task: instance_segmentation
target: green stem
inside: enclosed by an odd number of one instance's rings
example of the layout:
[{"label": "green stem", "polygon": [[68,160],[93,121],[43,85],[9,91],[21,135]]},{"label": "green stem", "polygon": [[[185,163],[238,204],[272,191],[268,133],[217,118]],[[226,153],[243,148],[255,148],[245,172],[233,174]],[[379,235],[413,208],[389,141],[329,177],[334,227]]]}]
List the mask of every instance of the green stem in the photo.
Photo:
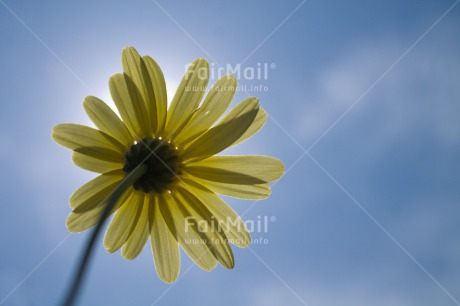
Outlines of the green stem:
[{"label": "green stem", "polygon": [[83,254],[71,286],[61,306],[72,306],[78,293],[86,270],[89,262],[94,245],[103,226],[107,218],[119,199],[126,189],[130,186],[147,171],[147,166],[143,164],[136,168],[125,177],[115,189],[108,198],[106,207],[105,208],[101,215],[98,223],[94,229]]}]

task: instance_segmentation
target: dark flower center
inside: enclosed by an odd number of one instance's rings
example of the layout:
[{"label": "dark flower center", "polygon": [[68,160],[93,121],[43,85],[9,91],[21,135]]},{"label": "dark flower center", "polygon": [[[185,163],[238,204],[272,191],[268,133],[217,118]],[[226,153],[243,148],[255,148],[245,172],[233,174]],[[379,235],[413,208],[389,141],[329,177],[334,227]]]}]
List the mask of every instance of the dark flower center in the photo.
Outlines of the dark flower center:
[{"label": "dark flower center", "polygon": [[142,164],[147,165],[147,172],[138,179],[132,186],[137,190],[153,194],[162,192],[168,189],[175,180],[178,174],[180,174],[180,162],[178,158],[177,149],[166,140],[146,138],[141,141],[131,146],[130,150],[125,155],[124,172],[128,174],[138,166]]}]

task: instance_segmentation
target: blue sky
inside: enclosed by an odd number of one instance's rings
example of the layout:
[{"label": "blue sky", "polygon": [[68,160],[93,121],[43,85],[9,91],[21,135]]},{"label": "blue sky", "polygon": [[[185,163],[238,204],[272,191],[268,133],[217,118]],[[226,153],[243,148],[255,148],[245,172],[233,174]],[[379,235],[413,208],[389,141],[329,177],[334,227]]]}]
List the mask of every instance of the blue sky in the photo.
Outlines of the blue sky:
[{"label": "blue sky", "polygon": [[[73,166],[70,152],[54,144],[50,137],[52,125],[63,122],[90,124],[81,105],[84,97],[91,94],[109,100],[108,77],[121,70],[120,54],[123,47],[131,45],[156,59],[164,71],[170,96],[179,82],[186,65],[198,57],[205,57],[213,65],[253,67],[266,62],[269,66],[267,80],[239,80],[239,85],[262,86],[268,90],[247,93],[258,97],[270,117],[264,129],[251,140],[229,151],[238,154],[263,154],[281,158],[289,171],[274,185],[271,198],[256,202],[225,198],[247,221],[269,216],[269,232],[252,234],[254,240],[268,241],[245,249],[235,248],[236,268],[228,271],[220,266],[210,273],[201,270],[182,254],[181,278],[172,285],[163,284],[156,275],[149,247],[134,261],[125,261],[119,253],[107,254],[99,242],[80,300],[83,305],[460,305],[460,187],[460,39],[460,1],[231,1],[78,1],[20,1],[0,0],[0,102],[2,107],[0,141],[2,212],[0,216],[0,305],[55,305],[64,292],[88,233],[68,235],[65,225],[70,193],[95,175]],[[234,103],[247,97],[243,91],[237,93]]]}]

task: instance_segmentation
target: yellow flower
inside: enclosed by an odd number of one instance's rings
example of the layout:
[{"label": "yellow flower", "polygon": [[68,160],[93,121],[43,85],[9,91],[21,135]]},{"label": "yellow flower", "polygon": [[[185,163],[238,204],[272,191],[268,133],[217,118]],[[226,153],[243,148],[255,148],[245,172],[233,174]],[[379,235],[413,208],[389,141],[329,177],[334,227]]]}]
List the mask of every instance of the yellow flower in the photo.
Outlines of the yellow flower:
[{"label": "yellow flower", "polygon": [[110,195],[131,171],[142,165],[146,170],[121,196],[113,210],[115,214],[109,225],[104,238],[104,246],[110,253],[122,249],[122,257],[132,260],[140,253],[150,237],[155,266],[159,276],[165,283],[173,282],[179,274],[180,264],[179,244],[201,269],[211,271],[219,262],[226,268],[234,267],[234,258],[229,242],[239,247],[247,247],[250,242],[250,236],[241,218],[217,194],[246,199],[262,199],[269,196],[270,190],[268,183],[281,177],[284,171],[283,164],[277,159],[265,156],[244,155],[240,156],[216,156],[216,154],[251,137],[264,125],[267,117],[256,97],[251,97],[239,103],[220,120],[232,100],[236,90],[236,79],[230,75],[225,76],[217,81],[201,103],[209,78],[209,65],[205,59],[197,59],[188,68],[168,109],[165,80],[160,68],[154,60],[147,56],[141,57],[133,47],[127,47],[122,52],[123,74],[114,74],[109,81],[111,95],[119,112],[121,120],[104,102],[93,96],[85,97],[84,108],[97,129],[81,125],[67,123],[54,126],[52,138],[59,144],[74,151],[72,157],[75,164],[84,169],[101,174],[76,190],[70,199],[71,212],[66,223],[69,232],[81,232],[96,225]]}]

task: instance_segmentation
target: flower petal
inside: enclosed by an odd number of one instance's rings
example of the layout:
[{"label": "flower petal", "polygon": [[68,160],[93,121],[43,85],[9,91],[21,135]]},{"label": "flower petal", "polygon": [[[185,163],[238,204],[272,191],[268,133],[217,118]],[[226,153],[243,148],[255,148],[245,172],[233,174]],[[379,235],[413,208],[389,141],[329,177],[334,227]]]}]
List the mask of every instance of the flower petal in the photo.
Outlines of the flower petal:
[{"label": "flower petal", "polygon": [[[67,228],[69,232],[80,232],[88,229],[96,225],[100,220],[100,214],[104,211],[106,202],[104,201],[99,201],[93,209],[79,213],[74,211],[70,213],[67,219],[66,224]],[[133,193],[132,188],[125,191],[110,213],[109,216],[119,208],[130,196]]]},{"label": "flower petal", "polygon": [[94,209],[98,206],[103,205],[104,200],[105,201],[115,188],[123,179],[125,175],[122,170],[117,170],[107,173],[103,174],[90,181],[83,185],[74,192],[71,196],[69,200],[70,206],[75,212],[79,213]]},{"label": "flower petal", "polygon": [[123,49],[122,54],[122,61],[123,71],[127,79],[128,90],[133,104],[138,104],[141,113],[136,113],[136,116],[140,115],[142,117],[137,117],[145,134],[148,135],[152,133],[150,121],[150,112],[155,110],[155,98],[152,85],[147,68],[141,57],[134,47],[128,47]]},{"label": "flower petal", "polygon": [[259,110],[253,122],[243,135],[230,146],[231,147],[235,146],[243,142],[251,137],[259,131],[264,125],[267,119],[267,113],[261,108],[259,108]]},{"label": "flower petal", "polygon": [[123,162],[111,162],[102,160],[86,155],[77,152],[73,152],[72,159],[75,164],[83,169],[98,173],[106,173],[114,170],[123,169]]},{"label": "flower petal", "polygon": [[121,143],[127,148],[128,148],[133,144],[134,140],[129,131],[124,124],[108,105],[101,100],[93,96],[89,96],[85,98],[83,104],[84,108],[90,119],[91,119],[98,129],[116,139]]},{"label": "flower petal", "polygon": [[121,254],[125,258],[129,260],[135,259],[140,253],[143,249],[147,242],[149,235],[149,219],[148,215],[149,207],[149,197],[145,196],[141,214],[135,227],[133,231],[124,245],[123,245]]},{"label": "flower petal", "polygon": [[150,229],[151,245],[156,271],[161,280],[167,283],[172,283],[177,279],[180,269],[180,255],[178,242],[169,229],[161,213],[159,206],[167,203],[158,203],[158,197],[151,197],[150,210],[149,214],[150,220]]},{"label": "flower petal", "polygon": [[217,262],[214,256],[209,249],[200,236],[196,234],[193,230],[185,227],[187,221],[180,212],[176,202],[170,194],[164,194],[160,199],[159,207],[162,215],[171,233],[177,240],[189,257],[204,270],[209,271],[215,268],[217,264]]},{"label": "flower petal", "polygon": [[139,192],[133,192],[131,196],[117,211],[109,225],[104,238],[104,246],[108,252],[115,252],[125,243],[133,231],[137,223],[144,204],[144,194]]},{"label": "flower petal", "polygon": [[167,96],[166,85],[164,77],[162,72],[158,64],[151,58],[147,56],[142,57],[145,64],[152,83],[153,90],[154,96],[154,103],[150,101],[149,108],[151,108],[150,114],[150,118],[154,135],[161,135],[165,127],[166,122],[167,104]]},{"label": "flower petal", "polygon": [[218,194],[229,196],[242,199],[259,200],[268,198],[271,192],[269,184],[243,185],[222,183],[204,180],[191,176],[191,179],[199,183],[214,192]]},{"label": "flower petal", "polygon": [[86,155],[107,161],[116,162],[123,160],[123,155],[125,152],[125,147],[114,138],[98,130],[82,125],[67,123],[59,124],[53,127],[52,138],[59,144],[67,148]]},{"label": "flower petal", "polygon": [[218,80],[209,91],[204,101],[198,110],[194,112],[194,113],[190,120],[184,128],[175,138],[175,142],[179,144],[185,144],[203,133],[208,129],[224,114],[231,102],[235,94],[237,83],[236,79],[231,75],[226,75]]},{"label": "flower petal", "polygon": [[243,135],[253,122],[259,108],[259,104],[257,98],[248,98],[237,105],[215,126],[209,130],[185,148],[183,155],[183,160],[185,161],[189,160],[189,162],[200,160],[216,154],[230,146]]},{"label": "flower petal", "polygon": [[284,172],[284,166],[282,162],[276,158],[265,156],[256,156],[244,155],[242,156],[213,156],[197,162],[187,164],[184,170],[190,174],[205,180],[231,184],[241,184],[245,185],[266,183],[271,182],[280,178]]},{"label": "flower petal", "polygon": [[219,221],[219,223],[224,230],[230,242],[231,242],[239,247],[246,247],[251,243],[251,238],[244,222],[234,210],[223,200],[213,192],[192,180],[184,179],[190,192],[198,198]]},{"label": "flower petal", "polygon": [[190,224],[190,228],[196,232],[206,243],[211,252],[215,257],[225,268],[230,269],[234,268],[234,259],[232,250],[228,243],[225,233],[219,228],[218,223],[214,216],[200,200],[187,190],[179,185],[173,195],[179,208],[187,223],[186,230]]},{"label": "flower petal", "polygon": [[137,90],[132,81],[127,75],[121,74],[114,74],[109,81],[110,92],[113,100],[126,126],[130,131],[133,137],[138,140],[147,137],[152,136],[148,133],[149,129],[146,128],[148,123],[144,117],[147,111],[143,102],[137,99]]},{"label": "flower petal", "polygon": [[167,120],[164,135],[164,137],[168,139],[173,137],[178,134],[189,120],[198,107],[205,92],[209,77],[209,63],[204,59],[197,59],[190,65],[185,73],[179,86],[174,96],[167,114]]}]

